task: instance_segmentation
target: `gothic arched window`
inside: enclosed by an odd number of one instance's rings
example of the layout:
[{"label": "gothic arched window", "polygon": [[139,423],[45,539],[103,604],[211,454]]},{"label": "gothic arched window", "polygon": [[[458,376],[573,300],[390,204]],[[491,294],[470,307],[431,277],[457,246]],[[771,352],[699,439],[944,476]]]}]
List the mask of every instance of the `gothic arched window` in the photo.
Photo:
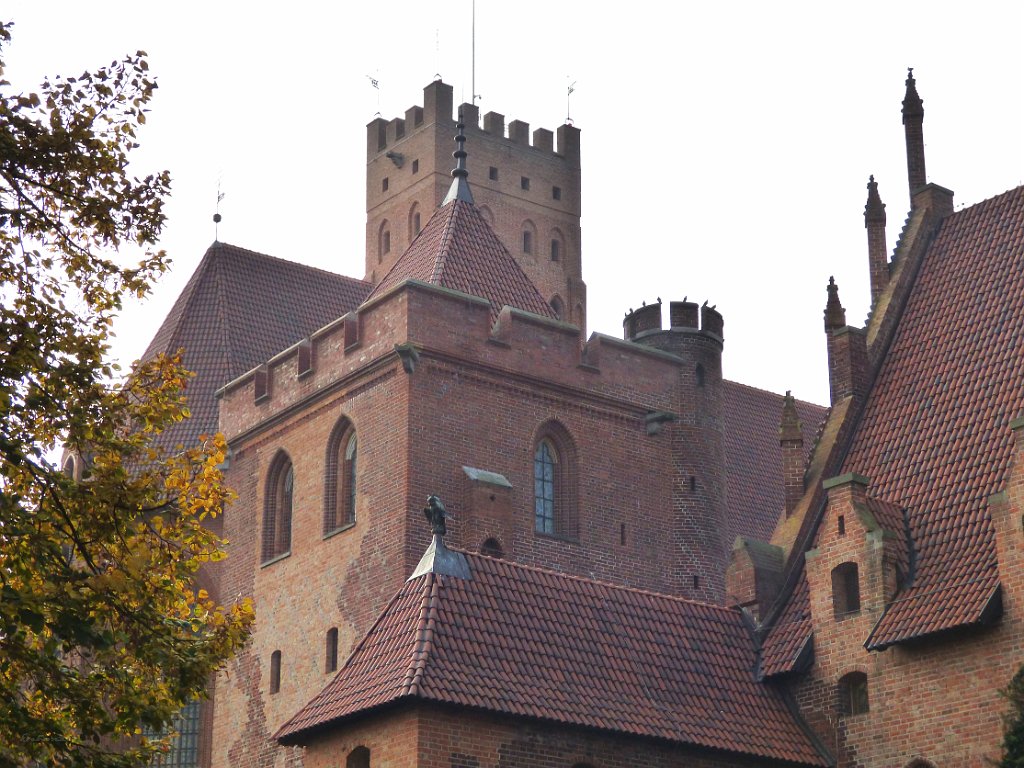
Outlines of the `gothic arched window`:
[{"label": "gothic arched window", "polygon": [[262,538],[262,561],[267,562],[290,551],[292,513],[294,489],[294,476],[292,464],[286,453],[282,451],[275,457],[267,476]]},{"label": "gothic arched window", "polygon": [[540,533],[576,538],[575,485],[575,473],[572,443],[564,429],[558,424],[552,423],[545,426],[535,444],[533,459],[535,530]]},{"label": "gothic arched window", "polygon": [[357,434],[349,421],[343,419],[335,428],[329,441],[326,464],[324,521],[322,530],[325,535],[355,522],[355,511],[357,476]]}]

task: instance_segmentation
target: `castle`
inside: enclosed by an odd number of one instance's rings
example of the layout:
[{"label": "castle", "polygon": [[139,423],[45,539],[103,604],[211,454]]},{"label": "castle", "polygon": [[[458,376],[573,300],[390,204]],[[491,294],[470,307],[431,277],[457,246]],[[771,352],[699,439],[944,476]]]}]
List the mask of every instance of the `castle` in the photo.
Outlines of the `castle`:
[{"label": "castle", "polygon": [[261,766],[554,766],[979,765],[998,754],[1003,704],[998,694],[1021,663],[1024,527],[1024,188],[953,213],[952,192],[925,179],[922,102],[911,74],[903,106],[911,208],[891,260],[885,248],[886,213],[872,178],[865,210],[873,311],[865,328],[848,326],[835,282],[827,285],[825,315],[831,397],[828,410],[722,379],[725,319],[712,304],[661,300],[626,313],[623,338],[583,333],[587,307],[580,241],[580,133],[571,124],[549,132],[462,105],[456,122],[450,86],[434,81],[404,117],[368,124],[366,276],[359,281],[214,242],[146,352],[183,349],[197,375],[189,394],[193,417],[167,435],[178,442],[218,428],[231,446],[225,476],[240,498],[220,521],[231,555],[204,579],[213,594],[253,596],[259,618],[250,643],[211,686],[211,699],[187,709],[168,765]]}]

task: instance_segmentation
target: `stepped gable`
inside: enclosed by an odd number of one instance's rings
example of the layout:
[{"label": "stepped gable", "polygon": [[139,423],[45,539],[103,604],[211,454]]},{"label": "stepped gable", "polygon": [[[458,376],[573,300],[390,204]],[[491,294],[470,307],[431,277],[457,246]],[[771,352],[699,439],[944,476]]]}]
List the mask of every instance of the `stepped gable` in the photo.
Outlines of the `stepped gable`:
[{"label": "stepped gable", "polygon": [[788,708],[780,693],[754,679],[755,649],[753,639],[739,611],[601,583],[468,553],[468,579],[430,573],[408,580],[333,680],[275,735],[284,744],[307,744],[316,732],[348,718],[403,701],[443,702],[506,716],[524,717],[807,765],[829,764]]},{"label": "stepped gable", "polygon": [[[723,400],[725,475],[728,480],[729,542],[741,535],[768,542],[784,506],[782,455],[779,442],[779,418],[784,396],[724,379],[722,384]],[[798,400],[796,406],[802,429],[805,453],[809,454],[813,447],[818,430],[828,411],[824,407]]]},{"label": "stepped gable", "polygon": [[187,394],[191,417],[161,434],[161,443],[167,446],[192,443],[202,434],[218,430],[218,409],[215,393],[220,387],[360,305],[372,288],[369,283],[219,242],[212,243],[145,352],[143,359],[184,348],[184,365],[197,375],[189,383]]},{"label": "stepped gable", "polygon": [[883,363],[842,472],[856,471],[871,479],[871,494],[907,507],[917,560],[913,582],[887,609],[867,644],[879,649],[904,640],[982,621],[990,604],[997,597],[998,579],[993,528],[987,510],[987,498],[1005,487],[1012,456],[1012,435],[1008,424],[1024,411],[1024,186],[948,216],[931,244],[895,337]]},{"label": "stepped gable", "polygon": [[555,314],[530,279],[500,241],[474,205],[463,199],[453,199],[439,208],[413,242],[373,291],[370,298],[381,295],[410,279],[441,286],[487,299],[491,305],[492,322],[505,305],[554,319]]},{"label": "stepped gable", "polygon": [[[987,498],[1005,487],[1013,451],[1009,423],[1024,412],[1024,186],[947,216],[928,250],[897,331],[873,387],[842,472],[856,472],[870,479],[869,493],[906,509],[915,557],[913,580],[889,605],[865,645],[879,651],[895,643],[989,620],[998,608],[999,586],[993,527],[987,511]],[[811,633],[808,588],[804,573],[765,641],[761,672],[766,676],[791,671]]]}]

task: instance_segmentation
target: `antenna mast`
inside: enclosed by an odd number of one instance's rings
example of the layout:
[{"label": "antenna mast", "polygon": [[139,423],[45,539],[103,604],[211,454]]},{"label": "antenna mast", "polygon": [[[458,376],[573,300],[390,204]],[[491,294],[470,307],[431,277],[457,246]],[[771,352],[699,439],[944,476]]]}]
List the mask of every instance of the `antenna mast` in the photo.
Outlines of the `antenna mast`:
[{"label": "antenna mast", "polygon": [[472,26],[471,41],[471,103],[475,105],[478,96],[476,92],[475,81],[475,0],[472,0],[472,7],[471,22]]},{"label": "antenna mast", "polygon": [[[577,81],[573,81],[567,88],[567,111],[566,124],[570,125],[574,124],[573,123],[571,116],[570,100],[573,92],[574,92]],[[567,76],[568,81],[569,76]]]}]

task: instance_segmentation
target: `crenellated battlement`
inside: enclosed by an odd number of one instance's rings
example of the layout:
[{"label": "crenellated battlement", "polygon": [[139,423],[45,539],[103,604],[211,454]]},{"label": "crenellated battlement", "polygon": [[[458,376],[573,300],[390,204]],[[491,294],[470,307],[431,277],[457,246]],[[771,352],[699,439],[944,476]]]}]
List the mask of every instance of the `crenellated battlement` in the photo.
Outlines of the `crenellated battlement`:
[{"label": "crenellated battlement", "polygon": [[[465,102],[457,109],[462,115],[467,131],[496,138],[509,146],[528,147],[567,162],[574,167],[579,167],[580,151],[580,130],[569,124],[564,124],[553,131],[544,127],[533,130],[531,140],[530,123],[515,119],[506,125],[504,115],[493,111],[484,114],[481,128],[479,106]],[[454,127],[456,114],[453,105],[453,87],[439,80],[435,80],[424,88],[423,106],[415,105],[407,110],[404,118],[395,117],[388,121],[379,116],[367,125],[367,161],[394,149],[395,144],[421,128],[437,125]]]},{"label": "crenellated battlement", "polygon": [[[681,302],[671,302],[669,306],[669,331],[694,330],[713,335],[721,342],[724,338],[724,319],[714,306],[708,306],[707,302],[701,305],[685,300]],[[627,312],[623,321],[624,339],[631,341],[638,341],[647,334],[663,331],[662,312],[662,302],[660,298],[653,304],[649,305],[645,303],[638,309]]]},{"label": "crenellated battlement", "polygon": [[413,375],[423,360],[454,362],[476,368],[481,374],[533,382],[543,377],[553,390],[574,391],[580,399],[592,398],[605,404],[630,400],[640,429],[647,411],[671,411],[681,360],[671,351],[595,334],[584,344],[577,326],[506,306],[493,321],[490,304],[484,299],[432,284],[409,280],[340,318],[229,383],[219,390],[221,427],[229,441],[286,417],[316,399],[341,391],[357,391],[380,378],[400,374]]}]

